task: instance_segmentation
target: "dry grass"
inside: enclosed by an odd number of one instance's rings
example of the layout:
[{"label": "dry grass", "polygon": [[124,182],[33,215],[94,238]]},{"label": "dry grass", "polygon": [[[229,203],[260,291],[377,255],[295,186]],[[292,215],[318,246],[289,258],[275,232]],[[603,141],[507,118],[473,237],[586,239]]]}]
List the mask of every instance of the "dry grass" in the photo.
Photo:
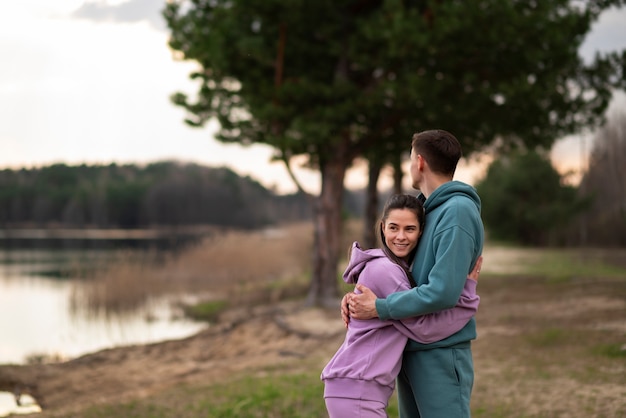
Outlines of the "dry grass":
[{"label": "dry grass", "polygon": [[623,274],[621,278],[578,278],[556,281],[544,277],[512,276],[488,276],[479,281],[481,304],[477,317],[479,336],[474,345],[476,383],[472,401],[476,417],[625,417],[626,412],[626,278]]},{"label": "dry grass", "polygon": [[255,289],[272,287],[281,288],[277,283],[303,284],[307,282],[306,272],[310,270],[312,242],[312,226],[307,223],[284,225],[279,228],[257,231],[222,231],[207,238],[198,244],[174,255],[150,253],[139,258],[130,255],[122,258],[104,270],[98,270],[88,281],[76,284],[73,293],[72,304],[75,309],[85,309],[95,314],[99,313],[120,314],[138,309],[152,299],[164,297],[178,297],[192,301],[201,299],[236,298],[251,293]]},{"label": "dry grass", "polygon": [[214,288],[223,284],[231,285],[235,282],[251,283],[298,275],[309,269],[312,240],[312,226],[308,224],[291,224],[279,228],[267,229],[260,231],[226,231],[207,239],[200,245],[187,250],[168,265],[177,280],[187,286],[196,286],[201,289]]}]

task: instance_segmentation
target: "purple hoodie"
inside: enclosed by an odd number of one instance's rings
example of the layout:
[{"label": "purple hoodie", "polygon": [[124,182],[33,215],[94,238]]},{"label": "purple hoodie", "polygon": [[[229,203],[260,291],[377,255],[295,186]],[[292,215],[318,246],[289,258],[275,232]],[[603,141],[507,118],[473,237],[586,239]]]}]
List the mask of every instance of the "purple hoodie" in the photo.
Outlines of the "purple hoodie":
[{"label": "purple hoodie", "polygon": [[[401,368],[402,353],[409,338],[425,344],[441,340],[455,333],[464,327],[477,310],[480,298],[476,295],[476,281],[467,279],[459,301],[454,308],[401,321],[376,319],[364,320],[351,319],[344,342],[323,370],[321,376],[325,384],[324,397],[336,397],[380,401],[386,405],[395,387],[395,380]],[[410,284],[402,268],[390,260],[381,249],[362,250],[354,241],[349,262],[343,276],[344,281],[348,283],[360,283],[371,289],[378,298],[383,298],[392,293],[409,289]]]}]

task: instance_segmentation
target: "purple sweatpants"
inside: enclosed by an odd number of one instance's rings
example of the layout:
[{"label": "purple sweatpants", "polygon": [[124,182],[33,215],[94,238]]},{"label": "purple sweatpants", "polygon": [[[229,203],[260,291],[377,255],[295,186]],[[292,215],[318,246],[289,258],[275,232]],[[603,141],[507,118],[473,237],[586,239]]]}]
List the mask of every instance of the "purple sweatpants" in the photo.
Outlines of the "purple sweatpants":
[{"label": "purple sweatpants", "polygon": [[383,402],[355,399],[332,397],[327,397],[325,400],[327,410],[329,414],[329,418],[389,418],[385,410],[386,406]]}]

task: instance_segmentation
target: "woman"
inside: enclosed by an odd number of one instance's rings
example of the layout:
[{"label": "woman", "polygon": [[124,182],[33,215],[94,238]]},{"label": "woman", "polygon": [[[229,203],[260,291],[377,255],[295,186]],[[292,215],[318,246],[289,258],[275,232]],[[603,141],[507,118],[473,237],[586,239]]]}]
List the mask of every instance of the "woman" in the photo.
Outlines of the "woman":
[{"label": "woman", "polygon": [[[364,417],[387,417],[386,407],[395,387],[395,381],[400,369],[403,350],[409,338],[425,343],[441,340],[461,329],[477,311],[479,299],[475,292],[481,259],[469,276],[457,305],[451,309],[401,321],[363,320],[352,319],[343,344],[323,370],[321,377],[325,384],[324,395],[327,409],[331,418]],[[383,249],[361,250],[357,242],[352,245],[349,263],[342,278],[348,283],[360,283],[368,287],[379,297],[415,286],[409,267],[414,256],[424,222],[424,208],[416,197],[408,195],[393,195],[386,203],[378,229]]]}]

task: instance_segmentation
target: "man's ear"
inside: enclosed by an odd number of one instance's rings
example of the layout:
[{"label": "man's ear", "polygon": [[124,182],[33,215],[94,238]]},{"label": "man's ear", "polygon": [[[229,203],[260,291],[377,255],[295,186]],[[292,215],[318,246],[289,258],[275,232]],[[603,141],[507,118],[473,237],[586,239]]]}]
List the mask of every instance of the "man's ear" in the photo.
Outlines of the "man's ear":
[{"label": "man's ear", "polygon": [[423,171],[427,163],[423,156],[420,154],[419,153],[417,157],[418,159],[418,167],[420,171]]}]

